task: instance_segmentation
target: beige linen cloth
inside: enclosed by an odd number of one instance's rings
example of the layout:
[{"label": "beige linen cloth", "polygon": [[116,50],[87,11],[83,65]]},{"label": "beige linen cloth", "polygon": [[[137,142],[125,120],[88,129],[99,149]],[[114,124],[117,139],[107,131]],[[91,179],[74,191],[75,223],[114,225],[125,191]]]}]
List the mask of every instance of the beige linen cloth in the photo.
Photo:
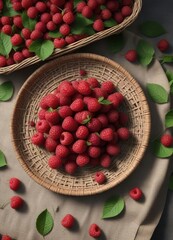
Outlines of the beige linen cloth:
[{"label": "beige linen cloth", "polygon": [[[12,80],[15,86],[15,94],[10,102],[0,102],[0,111],[1,115],[0,124],[0,149],[5,153],[9,167],[0,170],[0,204],[9,201],[10,197],[17,194],[8,188],[8,182],[11,177],[18,177],[24,183],[21,189],[18,193],[25,201],[25,207],[20,211],[15,211],[8,205],[2,210],[0,210],[0,233],[9,235],[18,240],[41,240],[43,238],[37,231],[35,226],[36,218],[41,212],[47,208],[54,218],[54,227],[51,233],[45,237],[46,240],[87,240],[92,239],[88,233],[88,228],[91,223],[97,223],[103,231],[101,240],[149,240],[160,218],[164,206],[167,190],[167,186],[170,174],[172,170],[172,162],[168,159],[158,159],[153,156],[149,148],[149,146],[141,162],[134,172],[123,182],[110,190],[98,195],[86,197],[73,197],[60,195],[50,191],[39,185],[30,178],[24,171],[17,160],[12,143],[10,133],[10,124],[11,116],[19,89],[27,78],[39,65],[22,70],[6,76],[0,76],[1,83],[5,80]],[[106,56],[118,62],[128,70],[140,84],[144,91],[146,83],[155,83],[160,84],[169,90],[168,82],[164,73],[158,61],[154,61],[150,68],[145,68],[138,64],[134,64],[127,62],[124,58],[123,53],[127,50],[133,48],[138,41],[138,37],[130,33],[126,32],[127,43],[125,48],[122,52],[115,55],[108,50],[107,41],[103,40],[86,47],[79,51],[88,52],[92,52]],[[161,105],[154,104],[148,99],[151,112],[152,125],[150,140],[163,133],[163,126],[164,116],[170,107],[169,103]],[[104,202],[111,196],[116,194],[122,196],[125,201],[125,209],[120,215],[114,218],[102,221],[101,216]],[[60,222],[63,216],[68,213],[74,215],[78,223],[73,231],[69,231],[61,226]],[[129,190],[136,186],[141,188],[145,197],[143,202],[137,202],[130,198],[128,194]],[[55,210],[59,207],[58,211]]]}]

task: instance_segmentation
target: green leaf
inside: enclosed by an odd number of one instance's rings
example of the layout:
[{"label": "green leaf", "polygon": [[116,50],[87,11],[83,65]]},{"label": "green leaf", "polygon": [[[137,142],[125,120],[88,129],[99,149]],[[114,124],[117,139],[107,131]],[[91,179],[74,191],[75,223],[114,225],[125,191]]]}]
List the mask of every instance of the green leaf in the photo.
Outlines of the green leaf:
[{"label": "green leaf", "polygon": [[166,72],[166,75],[168,79],[170,86],[170,93],[173,94],[173,72],[169,71],[168,69]]},{"label": "green leaf", "polygon": [[113,26],[117,25],[117,23],[113,18],[109,18],[111,19],[104,21],[104,26],[107,28],[113,27]]},{"label": "green leaf", "polygon": [[35,41],[30,45],[29,49],[31,52],[35,52],[35,53],[40,59],[44,61],[46,59],[53,53],[54,49],[54,45],[52,41],[48,40],[37,40]]},{"label": "green leaf", "polygon": [[76,16],[75,21],[72,23],[71,28],[71,33],[74,34],[83,34],[87,33],[87,28],[88,26],[93,24],[93,20],[86,18],[81,14],[77,13]]},{"label": "green leaf", "polygon": [[2,32],[0,34],[0,54],[7,57],[9,54],[12,48],[11,37],[8,35]]},{"label": "green leaf", "polygon": [[165,55],[161,57],[160,60],[162,64],[167,63],[172,63],[173,61],[173,55]]},{"label": "green leaf", "polygon": [[159,104],[167,103],[168,101],[168,93],[166,91],[161,85],[157,84],[148,83],[147,86],[147,90],[148,94],[152,100],[153,101]]},{"label": "green leaf", "polygon": [[90,122],[91,118],[90,114],[89,116],[88,114],[87,118],[82,121],[82,124],[86,124]]},{"label": "green leaf", "polygon": [[170,110],[170,111],[166,113],[165,118],[165,127],[168,128],[173,127],[173,110]]},{"label": "green leaf", "polygon": [[137,45],[137,50],[136,48],[138,55],[139,61],[143,66],[147,66],[152,62],[155,51],[151,44],[144,40],[140,40]]},{"label": "green leaf", "polygon": [[124,199],[119,196],[115,196],[110,198],[105,202],[104,206],[102,216],[103,219],[110,218],[114,217],[120,214],[124,208],[125,206]]},{"label": "green leaf", "polygon": [[6,101],[10,100],[13,95],[14,89],[14,87],[11,81],[9,81],[2,83],[0,86],[0,101]]},{"label": "green leaf", "polygon": [[98,100],[99,103],[103,105],[108,105],[112,104],[112,102],[106,99],[103,98],[105,97],[100,97]]},{"label": "green leaf", "polygon": [[140,26],[139,24],[139,31],[144,35],[148,37],[158,37],[166,33],[166,31],[163,26],[159,23],[155,21],[147,21],[143,22]]},{"label": "green leaf", "polygon": [[3,0],[3,9],[1,15],[4,16],[11,16],[9,17],[15,16],[20,14],[13,9],[13,8],[10,0]]},{"label": "green leaf", "polygon": [[173,191],[173,175],[171,175],[169,180],[168,189]]},{"label": "green leaf", "polygon": [[60,38],[64,36],[59,32],[57,31],[59,30],[57,30],[49,32],[49,36],[52,38]]},{"label": "green leaf", "polygon": [[160,140],[156,139],[157,140],[153,141],[152,145],[151,145],[153,153],[154,153],[154,155],[160,158],[166,158],[170,157],[173,153],[173,148],[169,147],[169,148],[164,146],[164,145],[161,144]]},{"label": "green leaf", "polygon": [[0,149],[0,167],[3,167],[7,165],[6,159],[4,154]]},{"label": "green leaf", "polygon": [[26,28],[30,29],[32,31],[34,29],[37,22],[37,21],[38,20],[29,18],[25,10],[22,14],[22,18],[23,26]]},{"label": "green leaf", "polygon": [[39,215],[36,220],[36,228],[39,233],[43,236],[45,236],[52,231],[54,224],[54,223],[53,219],[51,215],[47,209],[46,209],[40,214]]},{"label": "green leaf", "polygon": [[123,33],[122,33],[118,35],[114,35],[107,38],[108,44],[108,46],[111,52],[115,53],[119,52],[124,48],[126,40],[125,42],[125,39]]}]

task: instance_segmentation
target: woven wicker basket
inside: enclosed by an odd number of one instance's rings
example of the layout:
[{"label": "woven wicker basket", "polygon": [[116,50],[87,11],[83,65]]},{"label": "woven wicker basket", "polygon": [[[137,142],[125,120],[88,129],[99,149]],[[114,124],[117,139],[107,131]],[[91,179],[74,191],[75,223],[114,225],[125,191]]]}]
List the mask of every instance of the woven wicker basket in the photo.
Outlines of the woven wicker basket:
[{"label": "woven wicker basket", "polygon": [[[12,132],[12,137],[19,161],[24,169],[36,182],[49,189],[56,192],[68,195],[90,195],[102,192],[115,186],[124,180],[138,165],[143,155],[148,143],[150,128],[150,115],[147,102],[142,90],[138,84],[128,72],[118,64],[111,60],[99,55],[84,53],[78,53],[64,56],[45,64],[30,76],[21,89],[18,95],[12,118],[12,122],[11,126]],[[80,78],[79,69],[86,69],[88,77],[96,77],[101,82],[110,79],[113,81],[117,88],[125,97],[124,107],[128,113],[129,119],[129,128],[132,133],[130,140],[122,144],[122,153],[114,159],[110,169],[103,169],[100,167],[89,167],[81,171],[77,172],[75,176],[68,175],[63,171],[52,170],[48,166],[47,160],[50,155],[48,152],[32,144],[30,139],[36,130],[31,128],[29,124],[31,120],[37,121],[38,107],[41,97],[53,91],[62,80],[66,79],[70,81]],[[97,184],[93,179],[94,172],[103,170],[107,178],[107,182],[103,185]]]},{"label": "woven wicker basket", "polygon": [[[121,23],[115,26],[97,33],[93,35],[78,41],[67,46],[62,49],[56,49],[54,52],[47,60],[49,60],[65,54],[73,51],[91,43],[111,35],[116,34],[117,34],[122,31],[132,23],[137,17],[141,9],[142,5],[142,0],[134,0],[133,10],[132,14],[128,17]],[[34,64],[41,61],[37,56],[36,56],[26,59],[20,63],[11,65],[6,67],[0,68],[0,74],[7,74],[12,73],[12,72],[23,68]]]}]

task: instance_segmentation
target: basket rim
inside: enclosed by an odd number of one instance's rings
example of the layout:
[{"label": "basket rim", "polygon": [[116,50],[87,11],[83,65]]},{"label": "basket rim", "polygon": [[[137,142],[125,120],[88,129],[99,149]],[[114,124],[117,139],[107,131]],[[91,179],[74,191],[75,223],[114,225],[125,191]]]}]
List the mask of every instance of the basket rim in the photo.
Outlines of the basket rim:
[{"label": "basket rim", "polygon": [[53,60],[47,63],[40,67],[34,72],[32,73],[19,90],[12,114],[10,129],[11,133],[13,146],[18,160],[20,164],[23,168],[26,173],[36,182],[42,186],[57,193],[74,196],[86,196],[98,194],[110,189],[116,186],[127,178],[137,167],[141,161],[144,154],[147,148],[141,148],[140,154],[137,160],[130,170],[125,175],[125,176],[114,184],[114,182],[111,182],[107,185],[103,185],[101,189],[97,189],[93,192],[84,192],[79,194],[78,192],[73,192],[62,190],[61,189],[57,190],[57,186],[50,185],[38,176],[33,173],[29,168],[19,152],[18,147],[15,141],[15,113],[19,102],[23,92],[31,82],[34,82],[36,78],[40,75],[40,72],[44,72],[47,68],[58,66],[59,61],[62,63],[71,60],[84,58],[97,60],[112,66],[112,67],[117,68],[125,74],[129,78],[133,80],[137,87],[141,90],[140,95],[142,96],[145,107],[145,112],[147,113],[145,116],[148,124],[145,130],[147,134],[145,138],[145,143],[142,145],[148,146],[149,139],[150,135],[151,125],[151,119],[149,107],[147,100],[143,91],[139,84],[126,69],[116,62],[104,56],[96,54],[90,53],[76,53],[72,54],[69,54]]}]

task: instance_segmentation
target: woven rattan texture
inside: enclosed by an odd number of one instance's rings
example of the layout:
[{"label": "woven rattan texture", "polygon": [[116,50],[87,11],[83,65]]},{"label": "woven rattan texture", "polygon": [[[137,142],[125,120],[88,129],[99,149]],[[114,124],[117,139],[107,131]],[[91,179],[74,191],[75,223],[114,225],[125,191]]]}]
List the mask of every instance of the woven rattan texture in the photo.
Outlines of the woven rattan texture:
[{"label": "woven rattan texture", "polygon": [[[133,10],[132,14],[128,17],[121,23],[115,26],[110,28],[94,34],[94,35],[88,37],[73,43],[67,46],[62,49],[55,49],[54,53],[47,59],[49,60],[65,54],[73,51],[89,44],[96,41],[111,35],[120,33],[122,31],[135,21],[141,9],[142,5],[142,0],[134,0]],[[34,64],[41,61],[37,56],[33,56],[35,57],[28,58],[23,61],[20,63],[11,65],[6,67],[0,68],[0,74],[7,74],[12,72],[23,68]]]},{"label": "woven rattan texture", "polygon": [[[101,56],[93,54],[78,53],[65,56],[47,63],[30,76],[21,89],[18,95],[12,118],[12,137],[18,158],[25,171],[37,182],[47,188],[60,193],[70,195],[90,195],[102,192],[115,186],[126,178],[138,165],[142,157],[147,146],[150,129],[150,117],[148,105],[142,90],[138,84],[128,72],[119,65],[111,60]],[[78,172],[75,176],[71,176],[62,171],[53,170],[48,167],[47,161],[50,154],[46,151],[32,144],[30,139],[35,130],[28,125],[31,120],[37,121],[38,106],[41,97],[51,92],[57,87],[58,83],[66,79],[70,81],[75,80],[80,78],[79,69],[86,69],[88,77],[95,77],[101,82],[108,80],[112,80],[117,88],[125,97],[124,110],[127,111],[129,118],[129,126],[132,136],[129,141],[122,143],[122,153],[114,159],[110,169],[103,169],[100,167],[89,167],[84,170]],[[103,170],[107,178],[107,182],[103,185],[97,184],[93,179],[93,173],[99,170]]]}]

